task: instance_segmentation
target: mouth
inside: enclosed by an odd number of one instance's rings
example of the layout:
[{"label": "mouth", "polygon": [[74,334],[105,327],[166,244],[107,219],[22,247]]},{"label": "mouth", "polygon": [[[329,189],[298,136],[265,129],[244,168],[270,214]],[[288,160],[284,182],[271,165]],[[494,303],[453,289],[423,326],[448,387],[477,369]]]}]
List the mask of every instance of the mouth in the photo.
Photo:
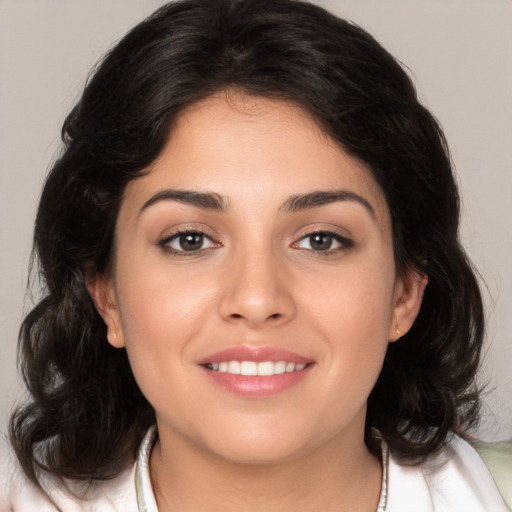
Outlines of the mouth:
[{"label": "mouth", "polygon": [[315,363],[313,360],[287,350],[275,347],[256,347],[243,345],[226,349],[210,355],[198,362],[210,380],[224,391],[246,398],[257,398],[266,397],[278,394],[304,381]]}]

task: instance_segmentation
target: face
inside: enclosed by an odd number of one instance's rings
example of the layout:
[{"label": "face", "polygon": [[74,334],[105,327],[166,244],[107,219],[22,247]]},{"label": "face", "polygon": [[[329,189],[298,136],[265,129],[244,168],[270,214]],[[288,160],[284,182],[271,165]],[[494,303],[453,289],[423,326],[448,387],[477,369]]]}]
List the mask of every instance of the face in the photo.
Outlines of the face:
[{"label": "face", "polygon": [[388,343],[410,328],[421,299],[421,286],[413,275],[396,276],[389,209],[383,194],[370,172],[327,137],[301,109],[283,102],[225,93],[210,97],[186,111],[179,118],[159,159],[126,189],[117,222],[115,267],[111,278],[95,281],[89,288],[107,324],[111,344],[126,348],[137,383],[156,411],[160,437],[221,456],[226,459],[253,463],[288,459],[340,440],[362,443],[367,398],[379,374]]}]

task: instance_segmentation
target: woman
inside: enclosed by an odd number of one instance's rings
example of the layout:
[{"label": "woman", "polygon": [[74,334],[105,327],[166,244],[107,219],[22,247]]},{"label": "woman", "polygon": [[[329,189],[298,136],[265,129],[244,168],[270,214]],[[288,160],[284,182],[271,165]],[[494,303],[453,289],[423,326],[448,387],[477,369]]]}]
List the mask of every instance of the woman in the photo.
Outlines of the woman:
[{"label": "woman", "polygon": [[21,469],[6,470],[5,505],[16,510],[110,510],[308,510],[507,510],[488,471],[464,438],[478,419],[479,391],[475,381],[483,335],[483,313],[478,285],[458,240],[458,196],[443,135],[432,116],[418,103],[412,83],[394,59],[364,31],[307,3],[278,0],[187,0],[169,4],[132,30],[103,60],[63,127],[65,149],[51,171],[42,194],[35,227],[35,247],[47,294],[23,322],[21,337],[24,376],[33,400],[14,413],[10,437]]}]

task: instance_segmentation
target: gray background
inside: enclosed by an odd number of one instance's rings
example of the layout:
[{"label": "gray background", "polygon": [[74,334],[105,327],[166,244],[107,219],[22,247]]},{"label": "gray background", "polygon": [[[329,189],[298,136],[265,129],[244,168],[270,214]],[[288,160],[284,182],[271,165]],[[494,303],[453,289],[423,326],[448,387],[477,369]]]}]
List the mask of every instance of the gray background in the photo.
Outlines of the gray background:
[{"label": "gray background", "polygon": [[[317,2],[368,29],[378,40],[410,69],[422,100],[440,120],[449,141],[463,196],[462,237],[467,250],[486,282],[485,297],[489,320],[485,361],[481,378],[490,385],[479,435],[486,439],[512,438],[512,332],[510,322],[512,310],[512,153],[512,0],[324,0]],[[25,291],[35,208],[46,171],[59,146],[59,131],[65,116],[77,98],[90,68],[107,49],[133,25],[164,2],[156,0],[0,0],[0,333],[0,430],[4,430],[9,411],[14,401],[23,396],[16,372],[16,341],[19,322],[32,303]]]}]

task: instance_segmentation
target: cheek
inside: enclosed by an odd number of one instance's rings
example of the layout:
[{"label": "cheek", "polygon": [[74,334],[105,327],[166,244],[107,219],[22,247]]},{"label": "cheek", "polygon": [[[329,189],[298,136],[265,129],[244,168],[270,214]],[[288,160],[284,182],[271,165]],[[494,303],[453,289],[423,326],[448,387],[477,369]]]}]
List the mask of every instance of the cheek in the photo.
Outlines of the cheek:
[{"label": "cheek", "polygon": [[170,271],[168,262],[162,258],[142,262],[136,255],[119,262],[118,270],[117,294],[124,340],[131,366],[136,379],[143,392],[152,403],[161,392],[162,382],[171,385],[175,381],[183,382],[186,377],[182,372],[188,368],[198,340],[205,337],[204,330],[211,320],[212,313],[215,309],[216,286],[212,278],[206,276],[212,272],[194,273],[187,271]]},{"label": "cheek", "polygon": [[377,259],[377,261],[363,261],[357,264],[340,265],[336,272],[331,272],[321,275],[309,273],[300,277],[302,290],[302,299],[305,311],[310,313],[312,317],[317,319],[319,329],[326,329],[331,332],[348,333],[359,337],[362,344],[367,340],[380,339],[384,338],[386,342],[393,309],[393,299],[395,278],[394,273],[393,259],[389,257]]},{"label": "cheek", "polygon": [[185,404],[192,399],[187,388],[181,385],[186,380],[184,362],[188,340],[194,337],[199,325],[197,300],[192,300],[192,293],[187,294],[161,274],[159,279],[145,273],[119,285],[119,301],[124,340],[127,353],[134,376],[143,394],[156,410],[165,409],[165,399],[169,396],[162,390],[182,389],[173,401],[183,398]]},{"label": "cheek", "polygon": [[126,258],[118,268],[119,279],[117,284],[118,300],[126,342],[136,338],[141,343],[158,342],[163,335],[166,339],[180,337],[182,328],[195,329],[205,306],[212,301],[213,290],[211,284],[186,268],[176,270],[170,262],[158,255],[150,257],[146,256]]},{"label": "cheek", "polygon": [[363,394],[369,393],[380,371],[388,345],[389,327],[393,311],[394,271],[393,258],[381,259],[373,264],[347,266],[346,273],[341,269],[338,273],[330,275],[328,279],[303,279],[304,290],[302,310],[306,313],[311,334],[322,340],[326,350],[322,356],[326,359],[326,366],[331,373],[330,378],[337,381],[344,386],[348,385],[355,391],[359,388]]}]

